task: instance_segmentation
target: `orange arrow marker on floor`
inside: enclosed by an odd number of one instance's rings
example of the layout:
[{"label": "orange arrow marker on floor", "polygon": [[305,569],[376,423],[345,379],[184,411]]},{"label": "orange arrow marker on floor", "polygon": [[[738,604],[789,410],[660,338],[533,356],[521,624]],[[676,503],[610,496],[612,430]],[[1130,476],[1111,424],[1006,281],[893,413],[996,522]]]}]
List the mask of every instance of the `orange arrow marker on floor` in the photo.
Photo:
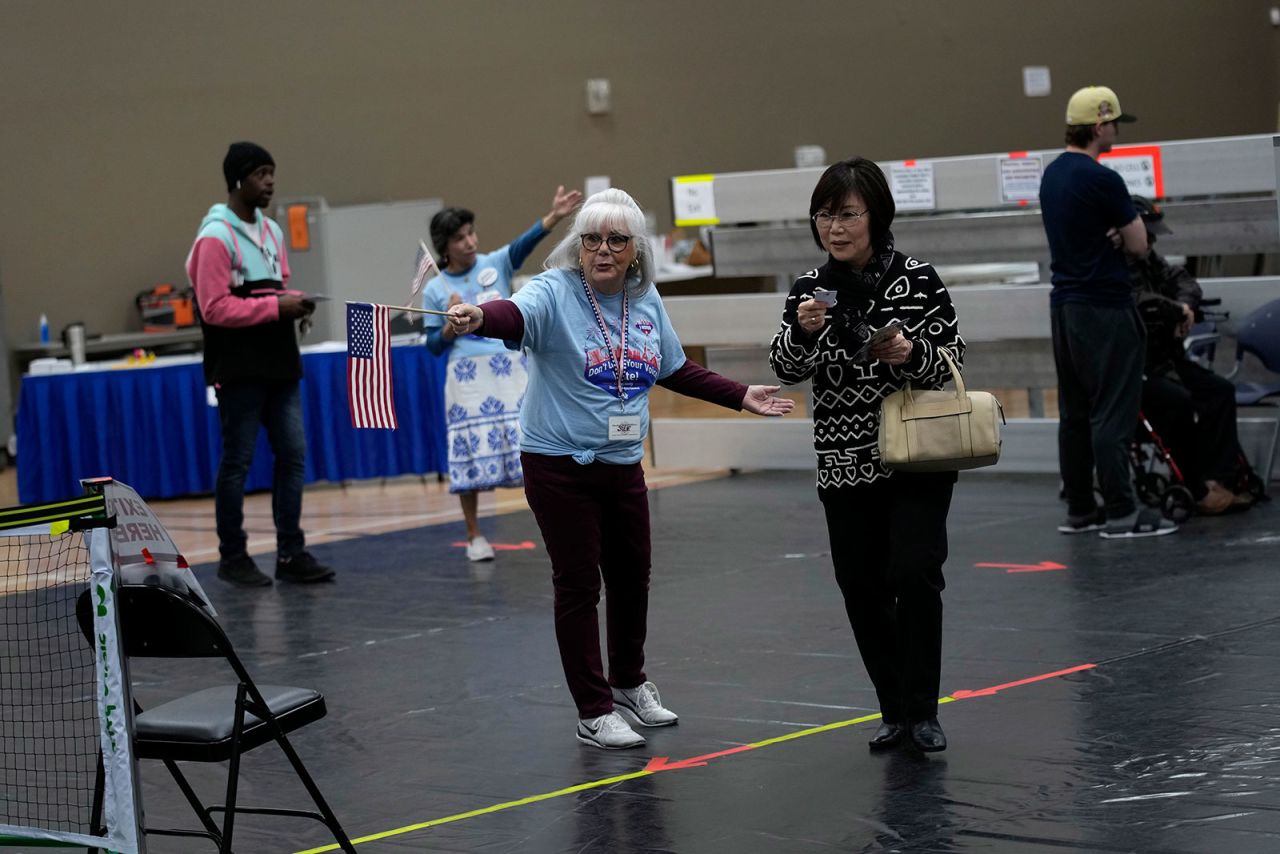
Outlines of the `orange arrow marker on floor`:
[{"label": "orange arrow marker on floor", "polygon": [[668,757],[653,757],[644,770],[651,772],[705,766],[709,760],[754,749],[760,745],[749,744],[713,753],[674,762],[669,762]]},{"label": "orange arrow marker on floor", "polygon": [[1008,573],[1035,572],[1062,570],[1067,569],[1066,565],[1050,561],[1042,561],[1037,564],[982,563],[976,563],[974,567],[1006,568]]},{"label": "orange arrow marker on floor", "polygon": [[1094,663],[1085,663],[1077,666],[1035,676],[1012,682],[975,690],[960,690],[953,693],[951,697],[956,700],[968,699],[974,697],[994,695],[1005,689],[1022,686],[1036,682],[1055,678],[1081,671],[1096,668]]},{"label": "orange arrow marker on floor", "polygon": [[[496,543],[491,543],[492,548],[497,551],[532,550],[536,548],[536,544],[531,541],[522,541],[524,542],[512,544]],[[456,548],[466,548],[469,544],[464,541],[460,542],[455,542],[450,545]]]}]

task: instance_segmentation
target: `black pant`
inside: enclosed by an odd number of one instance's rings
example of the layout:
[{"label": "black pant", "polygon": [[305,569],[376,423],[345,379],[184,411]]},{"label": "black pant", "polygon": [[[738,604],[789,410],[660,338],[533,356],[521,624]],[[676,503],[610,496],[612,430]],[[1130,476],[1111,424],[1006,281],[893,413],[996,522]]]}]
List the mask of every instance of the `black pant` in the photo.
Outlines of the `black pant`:
[{"label": "black pant", "polygon": [[943,566],[947,555],[946,521],[956,477],[955,473],[920,474],[899,472],[884,480],[822,493],[836,578],[863,662],[876,690],[883,718],[888,723],[920,720],[936,716],[941,662]]},{"label": "black pant", "polygon": [[1188,359],[1178,359],[1172,372],[1148,375],[1143,386],[1142,406],[1145,414],[1165,443],[1197,500],[1203,497],[1206,491],[1204,480],[1232,483],[1237,472],[1239,448],[1234,385],[1228,380]]},{"label": "black pant", "polygon": [[1136,508],[1131,480],[1128,448],[1138,424],[1142,389],[1142,372],[1145,355],[1145,332],[1135,307],[1068,303],[1051,307],[1053,349],[1058,381],[1060,471],[1071,515],[1094,513],[1093,474],[1095,467],[1108,519],[1130,515]]},{"label": "black pant", "polygon": [[[632,688],[645,682],[644,659],[651,560],[650,521],[646,484],[641,464],[617,465],[598,462],[580,466],[572,457],[521,453],[525,493],[551,558],[556,635],[566,680],[581,719],[609,714],[614,708],[611,687]],[[606,593],[607,679],[601,654],[598,608],[602,583]]]}]

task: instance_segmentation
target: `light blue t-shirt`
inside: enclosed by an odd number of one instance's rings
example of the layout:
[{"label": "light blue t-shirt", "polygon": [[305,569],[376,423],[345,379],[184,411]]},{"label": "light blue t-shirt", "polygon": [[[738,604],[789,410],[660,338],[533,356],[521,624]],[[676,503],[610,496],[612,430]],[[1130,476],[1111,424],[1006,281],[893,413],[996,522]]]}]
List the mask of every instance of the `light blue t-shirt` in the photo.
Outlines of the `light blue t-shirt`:
[{"label": "light blue t-shirt", "polygon": [[[493,299],[509,298],[512,292],[511,280],[535,246],[547,233],[539,220],[526,232],[511,243],[491,253],[477,255],[473,267],[462,273],[441,272],[427,283],[423,291],[423,308],[441,311],[447,310],[451,293],[458,293],[463,303],[478,305]],[[448,350],[449,359],[483,356],[506,351],[503,342],[470,334],[446,342],[440,334],[445,318],[435,315],[423,315],[428,348],[438,355]]]},{"label": "light blue t-shirt", "polygon": [[[643,458],[643,441],[648,429],[648,393],[654,383],[682,368],[686,357],[656,289],[652,287],[641,297],[628,299],[627,359],[623,387],[627,399],[619,401],[614,363],[577,273],[555,269],[542,273],[527,283],[512,299],[522,313],[525,329],[521,344],[528,352],[529,383],[520,416],[523,451],[552,456],[573,455],[578,462],[635,463]],[[625,414],[640,416],[641,434],[633,441],[608,441],[608,417]],[[619,347],[622,295],[596,296],[614,347]]]}]

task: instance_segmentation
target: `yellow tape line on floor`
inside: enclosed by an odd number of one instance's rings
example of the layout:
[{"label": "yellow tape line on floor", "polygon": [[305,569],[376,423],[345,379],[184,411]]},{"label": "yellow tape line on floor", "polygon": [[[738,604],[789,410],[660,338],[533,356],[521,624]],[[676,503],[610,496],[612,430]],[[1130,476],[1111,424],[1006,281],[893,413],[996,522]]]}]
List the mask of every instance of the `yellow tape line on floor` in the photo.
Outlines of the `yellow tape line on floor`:
[{"label": "yellow tape line on floor", "polygon": [[[659,773],[704,765],[712,759],[797,739],[879,719],[880,712],[852,719],[826,724],[693,758],[668,762],[666,757],[653,757],[645,769],[632,773],[599,780],[424,822],[417,823],[351,840],[354,845],[388,838],[428,828],[484,815]],[[982,696],[992,696],[1005,689],[1023,686],[1093,668],[1096,664],[1088,663],[974,691],[956,691],[955,695],[939,698],[939,705]],[[337,843],[301,851],[294,854],[317,854],[341,850]]]}]

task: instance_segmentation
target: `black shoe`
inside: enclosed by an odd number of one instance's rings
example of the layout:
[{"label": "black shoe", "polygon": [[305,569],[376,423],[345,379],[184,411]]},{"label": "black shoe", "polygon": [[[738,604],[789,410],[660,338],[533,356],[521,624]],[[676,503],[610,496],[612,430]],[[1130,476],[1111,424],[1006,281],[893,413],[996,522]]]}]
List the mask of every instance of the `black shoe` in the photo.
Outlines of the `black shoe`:
[{"label": "black shoe", "polygon": [[277,580],[298,583],[315,583],[331,580],[335,574],[333,569],[318,562],[309,552],[304,551],[287,558],[277,558],[275,576]]},{"label": "black shoe", "polygon": [[917,748],[923,752],[936,752],[945,750],[947,746],[947,739],[936,717],[912,723],[910,731],[911,739]]},{"label": "black shoe", "polygon": [[1098,531],[1104,528],[1106,524],[1105,513],[1099,508],[1092,512],[1080,515],[1073,515],[1069,514],[1066,520],[1058,526],[1058,531],[1065,534],[1072,534]]},{"label": "black shoe", "polygon": [[247,554],[234,558],[224,558],[220,560],[217,571],[217,576],[221,579],[237,586],[246,587],[263,587],[272,585],[272,579],[260,571],[251,557]]},{"label": "black shoe", "polygon": [[897,745],[901,740],[906,730],[905,725],[897,723],[882,722],[868,743],[870,749],[874,751],[887,749]]}]

